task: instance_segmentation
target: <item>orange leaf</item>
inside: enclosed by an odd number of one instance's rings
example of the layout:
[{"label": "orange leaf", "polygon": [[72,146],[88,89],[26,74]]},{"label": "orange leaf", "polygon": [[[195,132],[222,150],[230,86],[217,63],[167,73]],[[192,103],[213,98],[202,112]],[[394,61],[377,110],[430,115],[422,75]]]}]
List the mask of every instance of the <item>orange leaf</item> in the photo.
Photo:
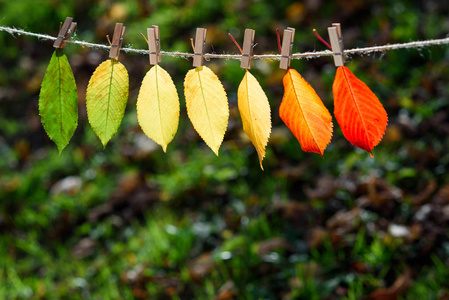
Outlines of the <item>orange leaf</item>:
[{"label": "orange leaf", "polygon": [[298,140],[303,151],[323,154],[324,150],[331,141],[333,128],[331,115],[313,88],[302,77],[295,69],[289,69],[283,79],[284,88],[285,90],[283,99],[279,109],[280,116],[283,121],[292,132]]},{"label": "orange leaf", "polygon": [[338,67],[333,85],[334,105],[334,113],[345,137],[355,146],[367,151],[372,155],[372,150],[381,140],[385,132],[388,120],[387,114],[384,108],[374,93],[345,66]]}]

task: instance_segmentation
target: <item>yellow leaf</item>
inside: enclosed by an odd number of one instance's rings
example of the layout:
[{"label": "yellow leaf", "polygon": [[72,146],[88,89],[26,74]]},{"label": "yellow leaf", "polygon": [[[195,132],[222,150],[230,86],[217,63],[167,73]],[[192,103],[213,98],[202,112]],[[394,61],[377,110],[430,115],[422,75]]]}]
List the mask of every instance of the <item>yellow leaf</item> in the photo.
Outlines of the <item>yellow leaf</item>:
[{"label": "yellow leaf", "polygon": [[267,96],[265,94],[256,78],[247,70],[246,71],[245,75],[240,85],[238,91],[238,105],[244,130],[252,142],[257,151],[259,157],[260,165],[263,171],[262,161],[265,155],[265,150],[271,131],[271,124],[270,107]]},{"label": "yellow leaf", "polygon": [[178,128],[180,109],[179,99],[176,88],[171,77],[164,69],[155,64],[147,73],[143,80],[139,93],[137,103],[137,111],[138,121],[144,133],[150,138],[163,147],[164,152],[166,152],[167,145],[171,142]]},{"label": "yellow leaf", "polygon": [[201,66],[191,70],[186,75],[184,84],[187,112],[190,119],[195,129],[206,143],[214,152],[218,157],[218,151],[224,137],[228,122],[229,116],[228,100],[224,89],[217,75],[211,70],[205,66]]}]

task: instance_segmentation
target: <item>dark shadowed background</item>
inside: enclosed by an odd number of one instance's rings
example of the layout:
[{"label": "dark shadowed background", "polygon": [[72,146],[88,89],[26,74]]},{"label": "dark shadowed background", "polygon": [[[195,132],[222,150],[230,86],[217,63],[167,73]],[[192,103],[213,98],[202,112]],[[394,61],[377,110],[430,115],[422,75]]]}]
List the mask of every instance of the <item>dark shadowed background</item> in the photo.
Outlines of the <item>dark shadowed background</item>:
[{"label": "dark shadowed background", "polygon": [[[228,93],[230,109],[229,126],[218,157],[204,144],[187,118],[183,93],[183,78],[192,67],[191,60],[163,56],[161,66],[171,74],[178,89],[181,105],[180,127],[166,154],[142,133],[136,118],[136,99],[141,82],[150,65],[146,55],[121,53],[120,59],[130,74],[130,94],[125,116],[118,133],[104,149],[86,119],[85,92],[90,76],[98,65],[108,57],[108,52],[68,44],[65,50],[75,75],[79,98],[79,125],[69,145],[61,154],[43,130],[38,112],[40,84],[53,51],[52,42],[0,33],[0,299],[437,299],[449,299],[449,174],[449,46],[394,51],[351,57],[346,65],[374,91],[387,110],[389,123],[384,139],[373,151],[374,159],[345,140],[334,118],[334,137],[323,155],[304,153],[296,140],[279,118],[279,107],[283,93],[282,78],[285,73],[275,61],[253,60],[252,71],[263,87],[271,103],[273,128],[264,163],[265,172],[260,170],[256,151],[244,134],[236,103],[238,86],[244,74],[238,61],[214,60],[204,63],[216,72]],[[147,47],[141,35],[152,25],[159,25],[162,50],[191,52],[190,41],[197,27],[207,27],[208,52],[237,53],[237,49],[227,35],[229,31],[241,44],[245,27],[257,30],[255,54],[278,53],[275,29],[296,28],[294,52],[324,50],[325,46],[311,33],[314,27],[327,39],[327,27],[333,22],[341,22],[346,49],[445,37],[449,31],[449,9],[444,1],[274,1],[200,0],[178,1],[110,1],[0,0],[0,24],[55,36],[59,30],[59,23],[71,15],[78,24],[75,39],[107,44],[106,35],[112,35],[115,22],[123,22],[127,28],[124,39],[124,45],[142,49]],[[329,110],[333,111],[332,84],[335,73],[332,57],[307,60],[293,60],[292,64],[315,89]]]}]

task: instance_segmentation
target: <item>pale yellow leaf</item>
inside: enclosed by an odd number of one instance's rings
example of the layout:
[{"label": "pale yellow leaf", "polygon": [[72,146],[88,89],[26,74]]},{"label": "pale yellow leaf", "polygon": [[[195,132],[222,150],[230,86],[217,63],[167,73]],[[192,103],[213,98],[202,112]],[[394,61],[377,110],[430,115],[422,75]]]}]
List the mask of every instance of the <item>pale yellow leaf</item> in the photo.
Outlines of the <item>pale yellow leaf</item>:
[{"label": "pale yellow leaf", "polygon": [[163,147],[165,153],[167,146],[172,140],[177,131],[179,120],[180,108],[179,99],[176,88],[170,75],[164,69],[155,64],[147,73],[143,80],[139,93],[137,103],[137,111],[138,121],[144,133],[150,138]]},{"label": "pale yellow leaf", "polygon": [[218,151],[224,137],[227,127],[229,116],[228,99],[225,91],[218,77],[214,72],[205,66],[201,66],[191,70],[186,75],[184,84],[187,112],[190,119],[195,129],[206,143],[214,152],[218,157]]},{"label": "pale yellow leaf", "polygon": [[262,161],[265,155],[265,150],[271,131],[271,122],[270,107],[268,99],[256,78],[247,70],[243,79],[240,84],[238,91],[238,106],[242,120],[243,128],[245,132],[248,136],[256,149],[259,157],[260,165],[263,171]]}]

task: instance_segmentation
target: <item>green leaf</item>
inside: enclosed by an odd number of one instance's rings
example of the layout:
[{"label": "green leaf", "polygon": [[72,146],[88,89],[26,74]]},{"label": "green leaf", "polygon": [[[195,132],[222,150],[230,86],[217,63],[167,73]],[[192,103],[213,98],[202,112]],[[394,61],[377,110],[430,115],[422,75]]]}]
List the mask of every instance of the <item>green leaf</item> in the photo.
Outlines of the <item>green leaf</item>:
[{"label": "green leaf", "polygon": [[125,110],[128,98],[129,81],[128,74],[124,65],[112,59],[104,62],[97,67],[90,80],[88,85],[86,97],[87,115],[90,123],[94,131],[101,141],[104,147],[108,142],[117,132],[124,115]]},{"label": "green leaf", "polygon": [[39,102],[39,112],[43,126],[48,135],[56,144],[60,153],[68,144],[77,126],[78,114],[78,99],[75,80],[70,66],[66,56],[61,49],[57,49],[53,54],[45,74],[41,87]]}]

